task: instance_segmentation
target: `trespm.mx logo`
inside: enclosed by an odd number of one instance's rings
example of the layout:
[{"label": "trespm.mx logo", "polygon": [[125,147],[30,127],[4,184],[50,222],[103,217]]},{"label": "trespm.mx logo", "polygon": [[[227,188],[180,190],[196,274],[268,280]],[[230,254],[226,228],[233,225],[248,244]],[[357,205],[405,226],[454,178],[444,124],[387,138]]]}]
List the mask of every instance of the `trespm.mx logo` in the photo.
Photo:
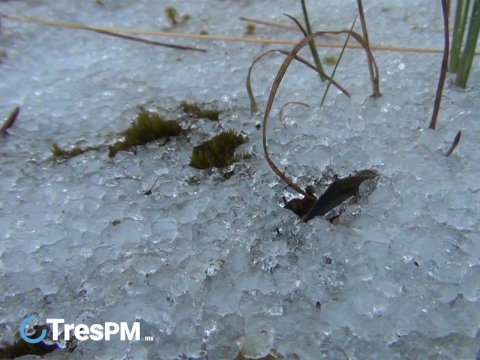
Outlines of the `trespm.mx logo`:
[{"label": "trespm.mx logo", "polygon": [[[153,341],[153,336],[140,337],[140,322],[134,322],[131,327],[125,322],[118,323],[114,322],[106,322],[103,324],[93,324],[89,326],[85,324],[66,324],[64,319],[47,319],[47,324],[49,324],[52,332],[52,340],[58,341],[61,333],[64,334],[62,340],[69,341],[72,333],[77,341],[83,341],[87,340],[100,341],[102,340],[109,341],[113,335],[120,335],[120,340],[137,341]],[[20,335],[22,339],[29,343],[33,344],[41,342],[47,335],[47,330],[43,329],[38,337],[32,338],[35,333],[28,330],[28,323],[33,322],[35,317],[29,316],[21,322],[20,329]],[[60,324],[63,324],[63,332],[60,331]]]}]

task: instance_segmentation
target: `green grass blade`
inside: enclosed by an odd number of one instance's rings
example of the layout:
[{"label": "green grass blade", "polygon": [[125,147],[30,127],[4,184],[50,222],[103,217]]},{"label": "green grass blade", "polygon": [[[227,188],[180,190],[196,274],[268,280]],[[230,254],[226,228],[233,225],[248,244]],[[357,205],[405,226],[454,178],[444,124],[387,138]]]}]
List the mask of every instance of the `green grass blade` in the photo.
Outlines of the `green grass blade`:
[{"label": "green grass blade", "polygon": [[[345,49],[350,37],[350,34],[348,34],[343,47],[340,54],[339,58],[335,65],[334,69],[331,76],[331,79],[333,79],[337,68],[343,55]],[[319,106],[323,106],[325,100],[331,83],[329,82],[322,98],[321,105]],[[358,12],[355,17],[352,25],[350,30],[352,31],[357,19],[358,15]]]},{"label": "green grass blade", "polygon": [[[314,60],[314,62],[317,68],[320,72],[324,73],[323,67],[321,63],[320,58],[317,51],[316,46],[313,40],[308,44]],[[305,4],[305,0],[301,0],[302,9],[305,23],[306,27],[307,35],[313,34],[310,25],[308,16],[308,12]],[[320,78],[322,82],[326,80],[324,76],[320,74]]]},{"label": "green grass blade", "polygon": [[477,43],[480,31],[480,0],[475,0],[471,14],[470,23],[465,45],[464,50],[461,57],[458,71],[455,83],[462,88],[466,88],[467,83],[474,57]]},{"label": "green grass blade", "polygon": [[465,9],[465,0],[458,0],[457,5],[454,25],[452,37],[452,41],[450,53],[449,70],[451,72],[456,72],[458,68],[464,31],[466,18],[463,16]]}]

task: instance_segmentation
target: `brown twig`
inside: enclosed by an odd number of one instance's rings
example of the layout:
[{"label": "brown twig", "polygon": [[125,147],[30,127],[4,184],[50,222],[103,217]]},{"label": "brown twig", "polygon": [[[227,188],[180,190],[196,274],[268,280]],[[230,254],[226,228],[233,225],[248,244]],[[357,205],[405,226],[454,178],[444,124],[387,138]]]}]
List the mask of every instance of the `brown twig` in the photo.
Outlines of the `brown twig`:
[{"label": "brown twig", "polygon": [[103,30],[90,29],[91,31],[110,36],[138,42],[153,45],[166,47],[181,50],[190,50],[195,51],[206,52],[206,49],[197,48],[186,46],[171,44],[164,43],[140,38],[128,35],[125,35],[112,32]]},{"label": "brown twig", "polygon": [[444,23],[444,49],[443,56],[438,84],[435,98],[433,111],[430,123],[428,128],[435,130],[436,128],[437,120],[440,107],[441,99],[446,76],[448,63],[449,45],[449,28],[447,7],[446,0],[442,0],[442,8]]},{"label": "brown twig", "polygon": [[[251,113],[254,113],[258,111],[258,107],[255,99],[251,85],[251,74],[253,67],[260,59],[269,54],[275,52],[279,52],[287,56],[291,53],[281,49],[272,49],[258,56],[252,63],[249,68],[246,81],[246,88],[248,96],[250,101]],[[302,57],[295,55],[294,59],[298,61],[324,76],[327,80],[329,82],[336,87],[345,95],[350,98],[350,93],[334,80],[324,73],[323,72],[319,72],[317,68]]]}]

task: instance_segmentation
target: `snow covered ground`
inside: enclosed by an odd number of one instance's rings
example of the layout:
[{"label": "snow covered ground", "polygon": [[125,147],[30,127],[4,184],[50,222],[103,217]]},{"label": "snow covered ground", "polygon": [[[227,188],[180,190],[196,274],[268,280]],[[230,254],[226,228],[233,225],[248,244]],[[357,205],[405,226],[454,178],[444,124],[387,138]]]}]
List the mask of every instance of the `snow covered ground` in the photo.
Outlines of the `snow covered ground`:
[{"label": "snow covered ground", "polygon": [[[171,359],[183,355],[198,359],[202,349],[210,359],[234,359],[240,351],[245,357],[260,358],[271,352],[292,359],[392,359],[415,358],[468,359],[480,357],[480,239],[479,230],[480,178],[480,64],[477,56],[467,92],[446,84],[437,130],[428,130],[442,55],[374,51],[380,70],[382,98],[372,99],[364,52],[357,50],[346,51],[336,79],[352,93],[351,101],[332,88],[324,108],[318,107],[325,86],[312,71],[297,63],[291,66],[281,87],[269,123],[269,148],[273,160],[302,186],[317,183],[326,169],[343,177],[361,169],[375,169],[382,174],[374,191],[363,202],[347,207],[343,226],[334,226],[319,217],[305,224],[283,206],[282,196],[290,200],[295,194],[272,172],[264,158],[261,139],[261,113],[251,115],[245,85],[248,67],[256,56],[271,48],[291,49],[285,45],[175,39],[174,43],[207,48],[205,53],[155,47],[89,32],[17,22],[1,18],[0,48],[6,55],[0,64],[0,118],[5,118],[16,105],[21,107],[19,119],[0,142],[1,195],[0,200],[0,341],[11,344],[23,318],[33,314],[37,323],[44,324],[47,318],[64,318],[67,323],[141,322],[142,336],[152,336],[154,341],[83,341],[71,355],[61,350],[47,355],[46,359]],[[163,10],[170,5],[192,18],[174,30],[195,33],[205,30],[214,35],[243,36],[246,24],[237,18],[241,16],[292,24],[282,13],[302,18],[299,1],[192,1],[104,0],[102,6],[94,1],[13,0],[0,2],[0,13],[103,26],[158,30],[169,26]],[[185,138],[154,142],[109,159],[106,151],[92,151],[60,163],[51,158],[50,144],[87,146],[111,143],[133,121],[138,104],[186,123],[178,104],[182,100],[212,103],[225,110],[218,122],[199,120]],[[372,44],[443,48],[442,21],[439,2],[374,0],[364,4]],[[197,170],[187,166],[192,148],[223,129],[234,129],[249,138],[239,151],[252,151],[256,157],[233,164],[234,175],[225,181],[220,170]],[[349,28],[357,10],[355,0],[331,1],[321,7],[309,4],[312,25],[316,30]],[[262,113],[282,57],[273,56],[258,63],[253,71],[253,86]],[[299,33],[257,26],[254,37],[300,39]],[[288,101],[306,101],[311,107],[292,106],[285,109],[286,129],[276,118],[281,106]],[[443,155],[459,129],[464,132],[458,148],[449,159]],[[338,55],[339,50],[323,49],[321,55]],[[143,194],[159,177],[151,196]]]}]

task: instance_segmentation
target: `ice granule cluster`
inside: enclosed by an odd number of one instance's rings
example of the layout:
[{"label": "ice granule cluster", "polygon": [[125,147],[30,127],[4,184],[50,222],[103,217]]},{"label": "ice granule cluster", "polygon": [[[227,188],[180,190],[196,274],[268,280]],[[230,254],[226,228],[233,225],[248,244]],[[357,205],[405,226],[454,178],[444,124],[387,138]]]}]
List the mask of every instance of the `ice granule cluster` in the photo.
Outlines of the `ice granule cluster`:
[{"label": "ice granule cluster", "polygon": [[[72,354],[60,350],[44,356],[48,359],[79,358],[140,359],[233,359],[240,353],[246,358],[260,359],[269,355],[293,359],[392,359],[415,358],[469,359],[480,356],[479,138],[479,63],[476,57],[468,91],[461,91],[446,83],[437,131],[428,129],[442,55],[374,52],[380,70],[382,98],[372,99],[365,56],[361,51],[347,51],[336,79],[352,93],[352,100],[332,89],[324,107],[318,106],[324,87],[312,71],[296,63],[289,69],[275,101],[268,128],[268,145],[272,161],[302,186],[318,184],[317,195],[326,189],[320,178],[327,172],[343,177],[366,168],[381,173],[373,191],[361,201],[346,206],[338,227],[319,217],[303,224],[283,203],[297,195],[274,174],[264,158],[260,125],[269,90],[283,57],[273,56],[258,63],[253,71],[253,85],[261,111],[251,115],[244,83],[249,64],[262,52],[280,46],[182,39],[173,42],[208,48],[207,53],[183,52],[82,32],[1,19],[0,48],[7,54],[0,64],[0,117],[5,117],[17,104],[22,108],[18,121],[1,140],[0,339],[2,346],[13,342],[22,320],[32,314],[40,325],[48,318],[64,318],[67,323],[140,322],[142,336],[154,341],[82,341]],[[178,103],[183,100],[212,103],[225,110],[216,124],[204,119],[194,124],[187,138],[151,143],[109,159],[106,151],[91,151],[59,163],[49,158],[52,141],[64,147],[98,145],[117,137],[132,121],[140,104],[167,116],[178,116]],[[1,13],[96,25],[151,29],[168,27],[163,5],[145,1],[79,1],[0,2]],[[442,48],[442,20],[439,6],[411,0],[395,4],[379,0],[365,5],[371,43]],[[246,24],[237,19],[240,15],[287,23],[283,12],[302,18],[299,3],[284,0],[271,3],[243,1],[171,2],[180,13],[192,16],[180,31],[242,36]],[[197,170],[188,166],[191,149],[224,129],[235,129],[248,139],[238,150],[255,155],[225,169]],[[328,16],[312,6],[310,16],[315,29],[349,28],[356,12],[355,1],[331,3]],[[298,34],[258,26],[254,36],[299,39]],[[450,158],[443,155],[459,129],[463,132],[460,145]],[[276,119],[282,105],[289,101],[306,101],[311,107],[293,105],[284,109],[283,124]],[[144,194],[159,178],[150,195]]]}]

